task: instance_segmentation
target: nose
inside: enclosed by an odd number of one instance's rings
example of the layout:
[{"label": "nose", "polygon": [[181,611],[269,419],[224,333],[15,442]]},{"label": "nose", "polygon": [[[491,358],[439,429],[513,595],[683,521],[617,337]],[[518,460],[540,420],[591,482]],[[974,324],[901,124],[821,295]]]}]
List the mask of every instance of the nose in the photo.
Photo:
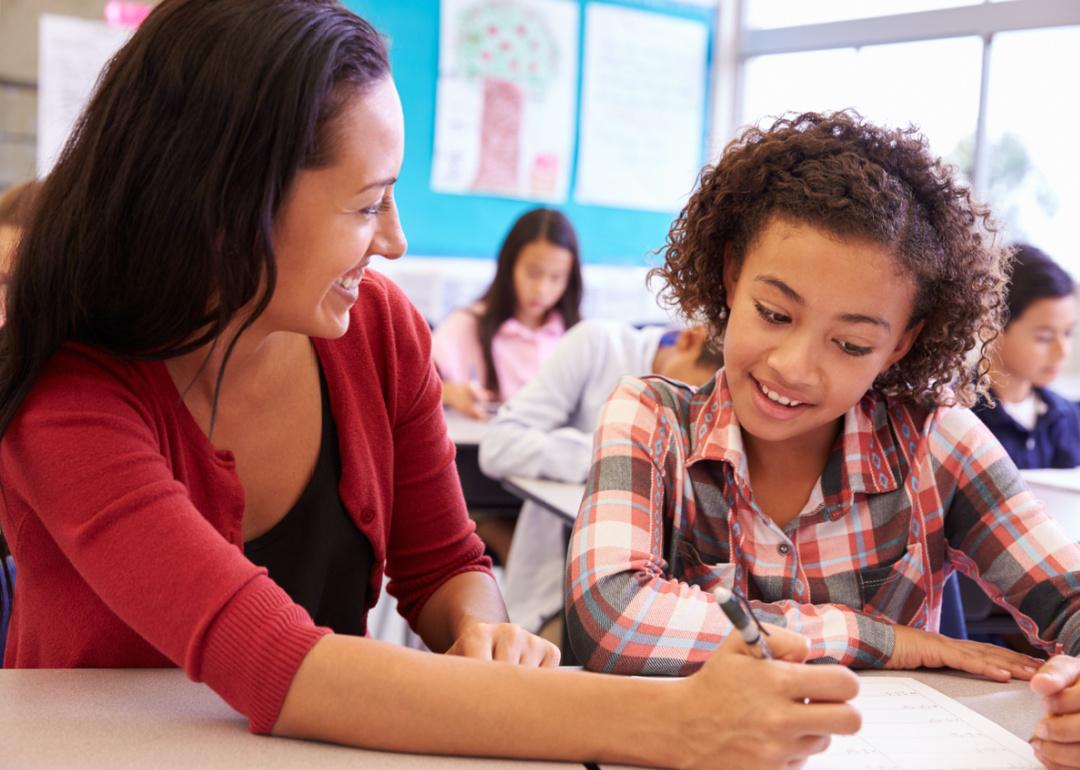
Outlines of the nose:
[{"label": "nose", "polygon": [[379,218],[377,229],[368,249],[369,253],[379,255],[391,260],[399,258],[405,254],[407,249],[407,241],[396,208],[386,212]]},{"label": "nose", "polygon": [[815,362],[816,357],[813,344],[809,334],[802,334],[792,331],[767,355],[767,362],[778,381],[777,384],[795,389],[811,388],[815,383],[817,368]]},{"label": "nose", "polygon": [[1056,337],[1052,350],[1053,359],[1057,362],[1069,357],[1071,350],[1071,339],[1064,337]]}]

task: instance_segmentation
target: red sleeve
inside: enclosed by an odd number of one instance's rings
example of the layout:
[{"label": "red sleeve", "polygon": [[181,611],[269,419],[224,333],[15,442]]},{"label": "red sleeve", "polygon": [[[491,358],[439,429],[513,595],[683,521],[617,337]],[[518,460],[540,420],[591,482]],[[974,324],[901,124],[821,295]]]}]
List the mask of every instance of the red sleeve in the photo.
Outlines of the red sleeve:
[{"label": "red sleeve", "polygon": [[483,555],[484,547],[467,512],[454,460],[455,448],[449,439],[441,402],[441,384],[431,360],[431,338],[427,323],[393,283],[384,281],[395,325],[393,360],[397,370],[392,400],[394,496],[386,570],[391,579],[387,589],[399,600],[399,612],[415,627],[416,619],[430,595],[450,578],[467,571],[490,572],[491,561]]},{"label": "red sleeve", "polygon": [[174,478],[152,411],[123,377],[132,368],[62,350],[38,382],[0,443],[5,486],[26,503],[27,515],[37,516],[78,573],[114,614],[197,681],[204,681],[250,721],[253,732],[268,732],[274,723],[296,670],[311,647],[328,630],[317,628],[300,608],[195,508],[184,485]]}]

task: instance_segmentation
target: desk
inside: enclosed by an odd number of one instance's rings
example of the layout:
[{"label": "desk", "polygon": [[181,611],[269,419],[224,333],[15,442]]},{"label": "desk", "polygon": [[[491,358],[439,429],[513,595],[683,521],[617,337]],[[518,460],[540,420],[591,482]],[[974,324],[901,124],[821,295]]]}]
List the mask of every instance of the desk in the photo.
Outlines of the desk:
[{"label": "desk", "polygon": [[481,473],[478,460],[479,444],[487,427],[486,422],[469,418],[452,409],[444,409],[449,438],[454,442],[457,451],[455,459],[457,470],[468,509],[474,517],[495,516],[505,516],[516,517],[520,507],[520,500],[514,495],[510,494],[496,481]]},{"label": "desk", "polygon": [[1076,469],[1037,469],[1021,470],[1021,474],[1031,490],[1043,503],[1048,514],[1055,519],[1072,539],[1080,541],[1080,468]]},{"label": "desk", "polygon": [[532,478],[521,476],[510,476],[503,481],[504,488],[523,499],[535,502],[553,514],[572,524],[576,519],[585,490],[585,484]]},{"label": "desk", "polygon": [[467,417],[452,409],[443,409],[449,436],[453,442],[459,449],[468,446],[477,446],[482,438],[487,427],[486,422]]},{"label": "desk", "polygon": [[277,770],[300,768],[418,770],[582,770],[579,764],[415,755],[363,750],[316,742],[251,735],[244,719],[206,686],[188,681],[180,669],[88,670],[0,670],[0,765],[19,769],[116,770],[121,767],[190,770],[242,769]]},{"label": "desk", "polygon": [[[859,672],[859,677],[911,677],[934,688],[994,722],[1025,741],[1031,736],[1035,724],[1042,715],[1040,700],[1030,689],[1027,682],[1013,680],[1006,684],[1002,684],[951,671],[918,670],[914,671],[871,671]],[[600,764],[601,770],[615,770],[621,766]]]}]

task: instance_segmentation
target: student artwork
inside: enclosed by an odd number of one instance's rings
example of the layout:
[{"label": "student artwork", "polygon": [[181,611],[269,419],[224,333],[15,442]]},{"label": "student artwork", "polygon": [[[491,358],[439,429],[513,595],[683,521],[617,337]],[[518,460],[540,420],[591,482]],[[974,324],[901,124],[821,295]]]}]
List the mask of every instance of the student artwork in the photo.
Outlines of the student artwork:
[{"label": "student artwork", "polygon": [[37,175],[43,178],[51,170],[79,115],[87,103],[104,66],[130,37],[133,25],[116,26],[99,21],[46,14],[39,21],[38,139],[36,163]]},{"label": "student artwork", "polygon": [[709,31],[706,22],[601,3],[589,3],[585,13],[585,53],[583,67],[579,159],[574,199],[579,203],[654,211],[673,212],[681,208],[694,185],[703,155]]},{"label": "student artwork", "polygon": [[467,194],[484,193],[558,203],[566,199],[572,151],[577,52],[577,4],[564,0],[443,0],[441,8],[440,67],[437,91],[436,135],[431,186],[435,191]]}]

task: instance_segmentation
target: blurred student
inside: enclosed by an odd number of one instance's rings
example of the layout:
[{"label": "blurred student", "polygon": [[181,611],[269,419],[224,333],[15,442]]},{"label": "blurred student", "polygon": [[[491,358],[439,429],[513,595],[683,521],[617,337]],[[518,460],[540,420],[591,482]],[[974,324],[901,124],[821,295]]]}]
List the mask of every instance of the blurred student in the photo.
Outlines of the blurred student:
[{"label": "blurred student", "polygon": [[[735,640],[693,677],[670,684],[538,668],[557,661],[557,649],[511,625],[465,512],[452,461],[426,323],[393,283],[367,268],[374,256],[401,257],[406,247],[393,195],[405,148],[402,111],[381,36],[361,18],[328,0],[163,0],[111,61],[43,191],[16,260],[8,322],[0,331],[0,521],[20,569],[5,665],[32,668],[181,666],[247,718],[252,731],[404,752],[543,758],[693,768],[730,764],[780,770],[826,748],[830,734],[857,731],[856,678],[842,668],[796,665],[808,655],[806,639],[780,628],[772,635],[779,661],[757,660]],[[365,617],[386,570],[403,614],[438,656],[364,638]],[[262,538],[259,559],[247,546]]]},{"label": "blurred student", "polygon": [[[660,327],[637,328],[616,322],[586,320],[567,333],[533,380],[500,408],[481,441],[479,456],[482,471],[495,479],[515,475],[582,483],[588,475],[593,436],[602,407],[622,376],[652,374],[696,386],[708,381],[723,362],[720,354],[708,345],[704,326],[673,332]],[[522,508],[510,548],[503,585],[509,615],[515,623],[535,632],[562,615],[567,526],[536,503],[527,502]],[[562,624],[554,624],[542,634],[550,640],[557,637]]]},{"label": "blurred student", "polygon": [[479,300],[472,306],[454,311],[434,329],[431,352],[443,382],[443,403],[474,419],[486,419],[492,406],[513,396],[537,371],[565,331],[579,322],[582,282],[577,236],[568,218],[554,209],[538,208],[525,213],[513,225],[500,247],[494,280]]},{"label": "blurred student", "polygon": [[17,184],[8,189],[0,198],[0,326],[4,319],[4,304],[3,287],[11,274],[15,252],[24,229],[28,224],[36,195],[40,187],[40,182],[33,180]]},{"label": "blurred student", "polygon": [[[746,598],[764,619],[781,622],[811,638],[812,658],[862,668],[950,667],[999,681],[1034,678],[1042,661],[999,647],[939,635],[942,586],[953,571],[963,571],[1006,606],[1032,644],[1047,653],[1080,653],[1080,549],[1039,507],[1001,445],[966,406],[986,387],[987,346],[999,329],[1009,255],[993,238],[993,223],[914,129],[883,129],[850,112],[786,116],[767,129],[749,128],[705,172],[670,234],[660,274],[685,317],[706,319],[723,343],[724,369],[697,391],[656,378],[624,378],[604,408],[594,445],[593,465],[568,554],[567,631],[578,659],[591,670],[675,675],[691,672],[733,630],[710,593],[721,585]],[[1080,716],[1080,700],[1070,699],[1068,710]]]},{"label": "blurred student", "polygon": [[1070,468],[1080,465],[1080,417],[1076,405],[1049,388],[1070,354],[1077,317],[1076,285],[1070,275],[1042,251],[1028,244],[1020,244],[1017,248],[1012,274],[1006,295],[1007,316],[1004,330],[995,341],[991,353],[990,398],[982,397],[972,409],[995,435],[1019,469]]}]

